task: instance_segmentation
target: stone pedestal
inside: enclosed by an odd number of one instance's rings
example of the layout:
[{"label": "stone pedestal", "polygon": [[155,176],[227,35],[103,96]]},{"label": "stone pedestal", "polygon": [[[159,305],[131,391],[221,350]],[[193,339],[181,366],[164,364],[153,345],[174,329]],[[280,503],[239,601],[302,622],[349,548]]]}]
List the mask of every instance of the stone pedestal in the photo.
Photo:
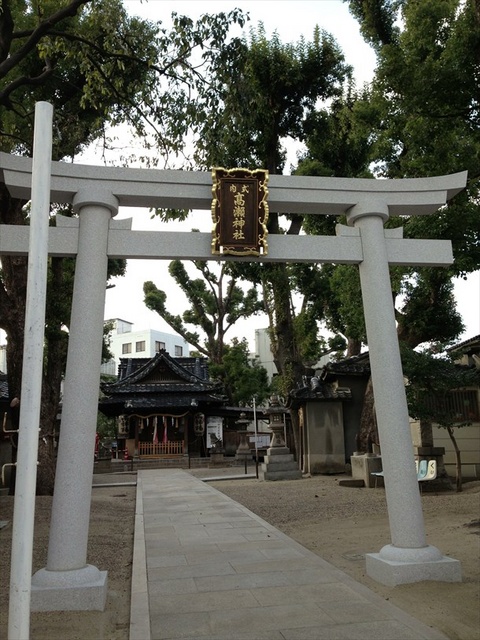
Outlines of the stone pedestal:
[{"label": "stone pedestal", "polygon": [[251,432],[246,431],[244,432],[240,432],[240,442],[238,446],[236,451],[235,458],[237,461],[241,461],[250,460],[252,456],[252,453],[248,441],[248,436]]},{"label": "stone pedestal", "polygon": [[223,450],[217,451],[211,450],[210,455],[210,466],[223,466],[224,464],[224,454]]},{"label": "stone pedestal", "polygon": [[302,474],[297,463],[287,447],[272,447],[269,448],[259,471],[259,478],[262,480],[287,480],[302,479]]},{"label": "stone pedestal", "polygon": [[350,457],[351,464],[352,476],[353,480],[363,480],[365,487],[372,488],[376,486],[383,486],[383,482],[380,478],[375,481],[375,476],[370,475],[373,473],[377,473],[382,471],[382,461],[381,456],[373,454],[362,454],[356,455]]},{"label": "stone pedestal", "polygon": [[374,580],[390,587],[417,582],[426,581],[458,582],[462,580],[460,561],[442,555],[436,547],[429,545],[423,547],[403,549],[392,545],[386,545],[376,554],[366,554],[366,566],[367,574]]},{"label": "stone pedestal", "polygon": [[31,611],[70,611],[74,610],[85,611],[90,611],[94,610],[103,611],[105,607],[107,594],[107,571],[100,571],[92,565],[86,565],[83,569],[64,571],[50,571],[46,569],[39,570],[32,578]]},{"label": "stone pedestal", "polygon": [[280,402],[277,396],[270,397],[270,404],[267,413],[270,419],[269,428],[272,433],[272,439],[261,467],[259,471],[259,478],[262,480],[293,480],[302,478],[302,473],[287,446],[285,440],[285,429],[284,414],[285,408]]}]

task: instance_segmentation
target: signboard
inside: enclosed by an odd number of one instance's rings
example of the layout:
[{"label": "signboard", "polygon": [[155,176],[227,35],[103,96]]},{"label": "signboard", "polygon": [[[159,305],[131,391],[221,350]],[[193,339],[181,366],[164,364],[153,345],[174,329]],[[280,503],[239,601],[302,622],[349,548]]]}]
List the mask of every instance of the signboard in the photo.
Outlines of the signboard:
[{"label": "signboard", "polygon": [[249,255],[267,255],[268,251],[267,237],[268,205],[267,200],[268,192],[267,188],[268,176],[268,170],[259,170],[214,168],[212,172],[213,185],[212,190],[213,197],[211,210],[214,224],[212,235],[212,254]]},{"label": "signboard", "polygon": [[206,444],[207,448],[212,448],[215,442],[223,440],[223,421],[222,417],[214,416],[208,416],[207,419],[207,442]]}]

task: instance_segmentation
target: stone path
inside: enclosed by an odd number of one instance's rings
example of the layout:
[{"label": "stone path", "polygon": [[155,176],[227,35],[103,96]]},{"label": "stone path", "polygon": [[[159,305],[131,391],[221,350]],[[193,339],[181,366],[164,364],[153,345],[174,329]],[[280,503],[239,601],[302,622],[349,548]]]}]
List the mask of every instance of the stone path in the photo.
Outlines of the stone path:
[{"label": "stone path", "polygon": [[245,508],[199,479],[182,470],[158,469],[138,472],[131,610],[130,640],[171,640],[181,638],[201,640],[447,640],[444,635],[406,614],[296,542]]}]

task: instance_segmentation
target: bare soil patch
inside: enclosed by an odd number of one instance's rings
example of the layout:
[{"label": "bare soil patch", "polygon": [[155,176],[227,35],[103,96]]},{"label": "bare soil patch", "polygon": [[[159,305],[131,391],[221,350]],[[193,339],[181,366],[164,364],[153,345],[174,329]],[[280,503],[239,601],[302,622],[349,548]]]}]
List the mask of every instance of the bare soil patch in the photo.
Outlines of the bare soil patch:
[{"label": "bare soil patch", "polygon": [[[261,482],[254,479],[224,480],[211,483],[214,487],[245,506],[376,593],[418,619],[440,630],[452,640],[480,640],[480,482],[466,483],[462,493],[422,494],[428,543],[437,546],[444,554],[462,561],[463,583],[446,583],[426,582],[389,588],[372,581],[365,573],[364,553],[378,552],[390,539],[384,489],[340,487],[338,482],[343,476],[317,476],[296,481]],[[134,487],[117,486],[93,489],[90,525],[90,538],[87,562],[109,572],[109,588],[106,611],[102,612],[69,612],[31,613],[31,640],[129,640],[131,572],[136,492]],[[0,637],[7,638],[8,596],[13,498],[2,496],[0,500],[0,520],[9,520],[10,524],[0,530],[1,557],[0,564],[0,588],[3,596],[0,602]],[[38,496],[35,519],[34,571],[46,565],[51,498]],[[232,469],[190,471],[198,477],[232,474]],[[131,481],[135,479],[134,474],[125,479]],[[100,481],[110,481],[106,475]]]}]

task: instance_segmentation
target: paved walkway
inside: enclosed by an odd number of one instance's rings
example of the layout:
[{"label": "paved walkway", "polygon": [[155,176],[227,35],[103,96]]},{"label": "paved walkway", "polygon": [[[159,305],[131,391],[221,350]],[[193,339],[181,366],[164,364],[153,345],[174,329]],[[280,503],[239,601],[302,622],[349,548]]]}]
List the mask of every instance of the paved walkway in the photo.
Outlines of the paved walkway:
[{"label": "paved walkway", "polygon": [[445,636],[406,614],[296,542],[245,508],[199,479],[182,470],[158,469],[138,472],[137,497],[132,588],[130,640],[161,640],[184,638],[199,640],[404,640],[445,640]]}]

